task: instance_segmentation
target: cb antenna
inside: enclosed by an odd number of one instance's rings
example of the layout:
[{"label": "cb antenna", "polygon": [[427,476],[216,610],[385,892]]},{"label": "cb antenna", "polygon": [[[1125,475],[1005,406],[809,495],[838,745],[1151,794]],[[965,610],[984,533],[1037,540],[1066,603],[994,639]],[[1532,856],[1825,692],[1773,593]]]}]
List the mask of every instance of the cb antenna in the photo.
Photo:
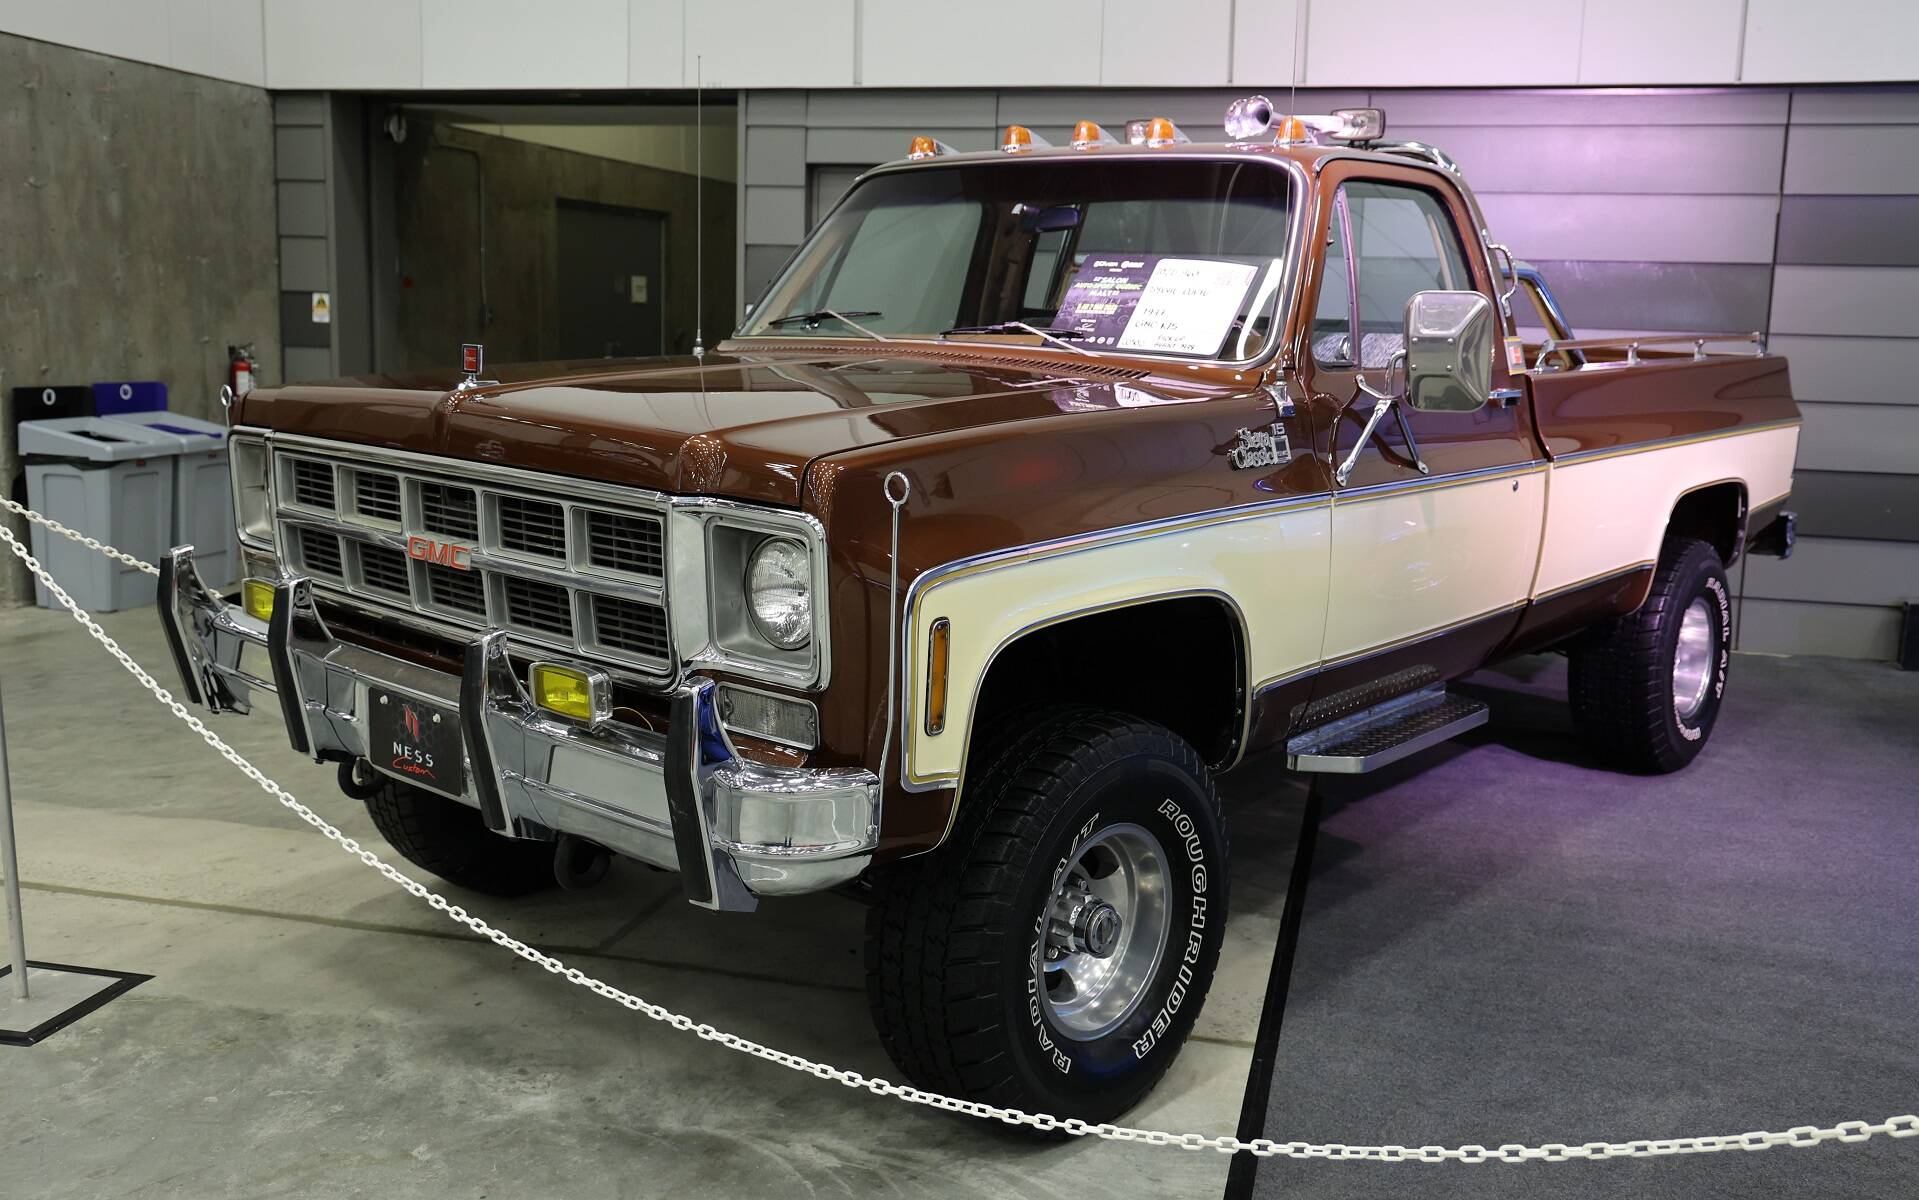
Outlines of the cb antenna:
[{"label": "cb antenna", "polygon": [[703,54],[696,57],[696,259],[695,263],[696,291],[695,335],[691,353],[697,359],[703,359],[704,354],[702,321],[703,317],[703,107]]},{"label": "cb antenna", "polygon": [[1289,117],[1297,113],[1297,93],[1299,82],[1301,59],[1309,12],[1309,4],[1300,3],[1295,14],[1295,36],[1292,56],[1291,73],[1291,86],[1287,111]]}]

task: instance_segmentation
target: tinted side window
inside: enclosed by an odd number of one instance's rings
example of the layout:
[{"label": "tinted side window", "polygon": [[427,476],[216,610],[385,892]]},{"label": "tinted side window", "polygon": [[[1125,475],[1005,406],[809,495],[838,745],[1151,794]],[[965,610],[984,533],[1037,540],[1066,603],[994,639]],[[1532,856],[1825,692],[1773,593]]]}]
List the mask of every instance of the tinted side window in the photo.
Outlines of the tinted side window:
[{"label": "tinted side window", "polygon": [[1423,290],[1471,290],[1475,285],[1450,213],[1436,196],[1419,188],[1374,182],[1352,182],[1342,187],[1352,228],[1353,254],[1357,264],[1362,368],[1385,367],[1394,352],[1402,348],[1405,306],[1414,293]]}]

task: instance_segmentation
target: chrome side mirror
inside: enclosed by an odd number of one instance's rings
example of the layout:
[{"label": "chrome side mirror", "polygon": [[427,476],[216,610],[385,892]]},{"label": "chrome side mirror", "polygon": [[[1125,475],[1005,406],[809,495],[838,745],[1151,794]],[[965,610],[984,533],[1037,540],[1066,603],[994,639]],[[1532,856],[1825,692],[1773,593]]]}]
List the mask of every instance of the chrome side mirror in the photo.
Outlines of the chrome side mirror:
[{"label": "chrome side mirror", "polygon": [[1423,291],[1414,294],[1408,302],[1405,321],[1407,387],[1406,400],[1413,408],[1425,411],[1470,412],[1488,403],[1492,387],[1492,305],[1485,295],[1476,291]]}]

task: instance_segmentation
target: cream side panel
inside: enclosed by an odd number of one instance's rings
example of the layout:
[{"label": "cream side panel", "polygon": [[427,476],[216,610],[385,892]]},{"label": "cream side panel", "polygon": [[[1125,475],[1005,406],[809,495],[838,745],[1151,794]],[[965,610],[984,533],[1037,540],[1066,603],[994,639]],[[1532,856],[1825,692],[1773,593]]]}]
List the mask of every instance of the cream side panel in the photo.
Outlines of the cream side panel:
[{"label": "cream side panel", "polygon": [[[958,780],[977,694],[994,652],[1024,632],[1070,615],[1167,595],[1218,592],[1237,606],[1247,626],[1250,680],[1253,685],[1317,665],[1323,627],[1329,553],[1329,508],[1324,504],[1155,531],[959,572],[922,590],[909,614],[902,684],[908,720],[905,759],[908,780],[917,785]],[[952,622],[947,719],[941,734],[925,733],[926,652],[931,624],[942,616]],[[1114,646],[1113,654],[1126,654],[1130,647]]]},{"label": "cream side panel", "polygon": [[1325,657],[1330,662],[1485,615],[1526,601],[1537,560],[1539,536],[1546,507],[1546,473],[1535,469],[1486,480],[1335,502],[1333,513],[1335,588],[1327,623]]},{"label": "cream side panel", "polygon": [[1679,496],[1701,486],[1728,480],[1744,482],[1751,504],[1764,504],[1790,491],[1799,427],[1788,426],[1554,466],[1536,594],[1541,595],[1657,559],[1667,520]]}]

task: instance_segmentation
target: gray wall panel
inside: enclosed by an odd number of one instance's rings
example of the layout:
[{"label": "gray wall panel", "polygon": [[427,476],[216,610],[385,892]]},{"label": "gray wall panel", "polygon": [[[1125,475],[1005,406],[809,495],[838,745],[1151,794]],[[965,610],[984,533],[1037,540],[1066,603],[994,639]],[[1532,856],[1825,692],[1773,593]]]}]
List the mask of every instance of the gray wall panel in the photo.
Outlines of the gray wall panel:
[{"label": "gray wall panel", "polygon": [[1559,136],[1580,137],[1587,131],[1612,126],[1721,125],[1785,125],[1789,95],[1785,89],[1713,90],[1631,93],[1473,90],[1459,89],[1438,91],[1418,90],[1375,93],[1378,103],[1387,108],[1389,136],[1395,123],[1406,126],[1571,126]]},{"label": "gray wall panel", "polygon": [[1570,259],[1633,262],[1730,263],[1771,263],[1778,203],[1774,196],[1733,196],[1545,195],[1534,193],[1481,194],[1482,205],[1492,234],[1527,259]]},{"label": "gray wall panel", "polygon": [[280,288],[287,290],[328,291],[329,266],[327,240],[323,237],[283,237],[279,239],[280,261]]},{"label": "gray wall panel", "polygon": [[1789,139],[1785,176],[1785,192],[1792,194],[1919,194],[1919,125],[1907,126],[1794,128]]},{"label": "gray wall panel", "polygon": [[1877,266],[1919,266],[1919,195],[1827,196],[1788,195],[1782,200],[1779,217],[1777,261],[1783,264],[1817,264]]},{"label": "gray wall panel", "polygon": [[325,142],[322,130],[317,127],[297,126],[276,128],[275,133],[275,172],[278,179],[321,181],[325,179]]},{"label": "gray wall panel", "polygon": [[1792,121],[1793,125],[1850,124],[1919,124],[1919,90],[1908,88],[1828,89],[1797,89],[1793,98]]},{"label": "gray wall panel", "polygon": [[1478,192],[1696,194],[1777,194],[1779,179],[1779,156],[1785,130],[1776,126],[1594,128],[1579,131],[1543,126],[1454,127],[1417,126],[1391,131],[1394,136],[1432,142],[1452,153]]},{"label": "gray wall panel", "polygon": [[1771,351],[1788,357],[1795,396],[1806,400],[1863,403],[1919,404],[1919,375],[1915,375],[1915,365],[1919,365],[1919,339],[1851,337],[1778,334],[1768,340]]},{"label": "gray wall panel", "polygon": [[1806,470],[1847,470],[1895,474],[1919,474],[1919,407],[1806,401],[1801,405],[1804,416],[1797,463]]},{"label": "gray wall panel", "polygon": [[792,178],[805,176],[805,149],[806,133],[802,127],[770,127],[750,128],[746,131],[744,157],[744,183],[748,185],[790,185]]},{"label": "gray wall panel", "polygon": [[1809,537],[1868,539],[1883,542],[1919,542],[1919,476],[1800,469],[1795,472],[1793,494],[1789,507],[1798,513],[1800,532]]},{"label": "gray wall panel", "polygon": [[741,93],[746,98],[742,108],[742,125],[805,125],[807,121],[808,92],[796,90],[760,90]]},{"label": "gray wall panel", "polygon": [[797,244],[805,235],[805,190],[803,186],[785,187],[751,186],[746,189],[746,214],[743,238],[751,244]]},{"label": "gray wall panel", "polygon": [[275,92],[272,99],[273,121],[277,126],[308,125],[317,126],[323,124],[325,117],[325,101],[322,94],[314,92]]},{"label": "gray wall panel", "polygon": [[282,181],[277,184],[278,206],[278,232],[283,235],[325,237],[327,229],[325,185],[308,181]]},{"label": "gray wall panel", "polygon": [[288,346],[284,353],[284,376],[288,383],[327,378],[332,374],[330,353],[328,349],[297,346]]},{"label": "gray wall panel", "polygon": [[1919,338],[1919,267],[1849,267],[1781,265],[1775,270],[1772,329],[1786,333]]},{"label": "gray wall panel", "polygon": [[987,91],[911,90],[878,90],[851,92],[815,91],[808,97],[805,122],[811,127],[852,126],[869,127],[880,126],[917,132],[923,126],[991,126],[997,121],[996,93]]},{"label": "gray wall panel", "polygon": [[1738,643],[1740,650],[1767,653],[1828,655],[1851,658],[1888,660],[1895,655],[1901,620],[1900,610],[1876,607],[1749,599],[1739,605]]},{"label": "gray wall panel", "polygon": [[871,165],[906,157],[914,135],[926,134],[958,150],[984,150],[996,145],[996,129],[983,126],[975,128],[950,127],[907,129],[879,128],[812,128],[807,133],[806,159],[809,164]]},{"label": "gray wall panel", "polygon": [[1534,260],[1549,282],[1569,321],[1582,333],[1588,327],[1650,331],[1686,331],[1733,332],[1765,329],[1771,267],[1755,264],[1669,264]]},{"label": "gray wall panel", "polygon": [[1798,540],[1793,556],[1785,560],[1755,555],[1747,562],[1742,587],[1745,598],[1896,606],[1909,599],[1919,600],[1919,542],[1891,543],[1807,537]]}]

